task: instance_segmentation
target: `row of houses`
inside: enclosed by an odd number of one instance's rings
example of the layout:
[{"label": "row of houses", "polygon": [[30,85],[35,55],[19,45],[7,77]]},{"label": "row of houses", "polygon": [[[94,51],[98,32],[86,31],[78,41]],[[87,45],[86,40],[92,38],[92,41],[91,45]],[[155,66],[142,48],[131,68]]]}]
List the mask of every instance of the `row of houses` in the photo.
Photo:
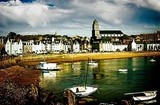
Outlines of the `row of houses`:
[{"label": "row of houses", "polygon": [[[20,38],[16,36],[15,38],[11,38],[11,36],[7,36],[9,37],[6,39],[5,47],[5,51],[8,53],[6,54],[13,55],[11,54],[15,55],[31,53],[41,54],[44,53],[68,53],[73,52],[77,53],[85,50],[89,50],[90,46],[89,39],[85,37],[83,38],[79,36],[73,37],[72,38],[67,36],[63,36],[57,35],[53,34],[55,35],[42,35],[36,36],[34,37],[32,36],[33,39],[26,39],[27,36],[21,36],[21,38]],[[35,37],[39,38],[37,39],[35,39]]]},{"label": "row of houses", "polygon": [[57,33],[53,34],[54,35],[49,34],[43,35],[20,35],[13,32],[11,32],[6,36],[8,37],[0,37],[0,42],[1,46],[3,44],[8,55],[15,55],[31,53],[41,54],[44,53],[70,53],[75,52],[73,53],[84,52],[101,52],[122,51],[159,51],[160,49],[160,31],[158,31],[154,33],[147,34],[133,35],[125,35],[122,31],[118,30],[100,30],[99,28],[99,24],[97,20],[94,20],[92,26],[92,36],[90,37],[82,37],[80,36],[70,37],[66,35],[57,35]]}]

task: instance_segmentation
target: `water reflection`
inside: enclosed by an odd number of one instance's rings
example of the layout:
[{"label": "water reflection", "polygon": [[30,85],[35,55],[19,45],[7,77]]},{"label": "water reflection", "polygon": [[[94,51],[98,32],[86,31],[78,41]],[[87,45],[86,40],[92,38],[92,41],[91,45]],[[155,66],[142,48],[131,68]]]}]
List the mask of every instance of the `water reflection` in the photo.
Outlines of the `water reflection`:
[{"label": "water reflection", "polygon": [[[158,67],[158,59],[156,59],[156,62],[152,63],[150,62],[148,57],[142,57],[140,58],[134,58],[118,59],[102,60],[98,60],[98,65],[96,66],[87,66],[87,61],[78,62],[64,63],[61,64],[62,69],[63,70],[54,72],[54,73],[42,75],[42,79],[41,86],[46,89],[54,90],[58,92],[62,91],[66,88],[70,87],[74,85],[84,84],[86,70],[88,69],[88,75],[87,73],[88,79],[88,84],[93,85],[97,85],[99,86],[98,93],[93,94],[93,96],[100,100],[104,102],[107,101],[111,101],[115,99],[115,97],[118,98],[122,98],[124,94],[124,93],[128,92],[141,91],[153,89],[157,90],[155,89],[159,88],[155,84],[159,83],[158,82],[155,77],[155,75],[157,75],[155,71],[157,70],[156,67]],[[125,73],[121,73],[117,71],[119,69],[125,69],[129,70]]]},{"label": "water reflection", "polygon": [[42,73],[42,78],[45,79],[55,79],[56,77],[56,73],[59,71],[55,71],[43,70]]},{"label": "water reflection", "polygon": [[93,66],[95,67],[91,66],[90,68],[92,72],[93,76],[93,79],[97,79],[98,80],[103,79],[105,75],[104,74],[104,70],[100,69],[99,65],[97,66]]},{"label": "water reflection", "polygon": [[53,89],[52,84],[55,84],[56,83],[56,79],[58,72],[61,72],[59,71],[52,71],[46,70],[42,70],[41,73],[40,81],[42,81],[38,84],[41,84],[39,85],[45,89],[49,90]]}]

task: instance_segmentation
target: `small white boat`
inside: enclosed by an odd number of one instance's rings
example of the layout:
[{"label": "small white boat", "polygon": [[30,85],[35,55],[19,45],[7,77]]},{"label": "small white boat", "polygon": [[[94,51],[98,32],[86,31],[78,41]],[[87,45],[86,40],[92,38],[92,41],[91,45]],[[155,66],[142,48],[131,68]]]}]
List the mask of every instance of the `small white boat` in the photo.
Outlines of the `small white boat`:
[{"label": "small white boat", "polygon": [[98,66],[98,63],[96,61],[90,60],[88,63],[88,65],[93,66]]},{"label": "small white boat", "polygon": [[41,62],[37,65],[37,69],[46,70],[57,70],[62,69],[56,65],[58,64],[56,63],[49,63],[45,62]]},{"label": "small white boat", "polygon": [[70,90],[78,97],[84,97],[88,96],[97,91],[98,87],[99,86],[93,85],[87,85],[87,79],[88,69],[88,65],[87,63],[87,68],[85,78],[84,85],[79,85],[75,86],[65,89],[66,92],[66,90]]},{"label": "small white boat", "polygon": [[88,96],[97,91],[98,87],[96,86],[74,86],[65,90],[71,90],[76,96],[80,97],[84,97]]},{"label": "small white boat", "polygon": [[155,98],[156,98],[157,94],[157,90],[153,90],[155,91],[149,91],[137,92],[129,93],[125,93],[125,95],[131,95],[134,101],[144,101],[151,100]]},{"label": "small white boat", "polygon": [[155,62],[157,60],[153,59],[150,59],[150,62]]},{"label": "small white boat", "polygon": [[121,72],[127,72],[129,70],[127,69],[119,69],[116,71]]}]

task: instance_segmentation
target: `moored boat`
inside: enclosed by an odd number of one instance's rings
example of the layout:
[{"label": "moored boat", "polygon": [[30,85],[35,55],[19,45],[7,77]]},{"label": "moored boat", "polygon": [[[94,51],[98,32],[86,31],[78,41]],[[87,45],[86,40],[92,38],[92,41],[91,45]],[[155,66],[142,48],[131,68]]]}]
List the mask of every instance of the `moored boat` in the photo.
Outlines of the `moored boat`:
[{"label": "moored boat", "polygon": [[[88,96],[97,91],[98,87],[99,86],[93,85],[87,85],[87,81],[88,71],[88,66],[89,66],[87,63],[87,68],[85,76],[85,80],[84,83],[85,81],[84,85],[81,85],[73,86],[69,88],[65,89],[65,91],[69,90],[73,92],[77,97],[84,97]],[[89,59],[88,62],[89,64]]]},{"label": "moored boat", "polygon": [[127,69],[119,69],[116,71],[121,72],[127,72],[129,70]]},{"label": "moored boat", "polygon": [[136,92],[130,93],[126,93],[123,95],[128,95],[132,96],[133,100],[136,101],[144,101],[151,100],[155,98],[156,98],[157,94],[157,90],[153,90],[155,91],[148,91]]},{"label": "moored boat", "polygon": [[41,62],[37,65],[37,69],[44,70],[60,70],[61,68],[57,66],[57,63],[51,63],[45,62]]},{"label": "moored boat", "polygon": [[150,62],[155,62],[157,60],[153,59],[150,59]]},{"label": "moored boat", "polygon": [[70,88],[66,89],[67,90],[71,90],[76,96],[80,97],[84,97],[88,96],[97,91],[98,87],[93,85],[91,86],[83,86],[77,85],[79,86],[74,86]]}]

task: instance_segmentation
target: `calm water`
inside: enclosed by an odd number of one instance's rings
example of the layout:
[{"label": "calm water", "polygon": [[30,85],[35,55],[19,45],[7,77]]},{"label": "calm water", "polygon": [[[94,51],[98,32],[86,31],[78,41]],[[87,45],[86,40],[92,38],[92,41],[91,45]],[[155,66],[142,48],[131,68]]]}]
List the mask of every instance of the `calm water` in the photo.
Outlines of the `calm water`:
[{"label": "calm water", "polygon": [[[116,99],[120,99],[125,98],[123,94],[127,92],[131,92],[149,90],[157,90],[159,89],[158,84],[159,86],[159,76],[160,76],[158,72],[160,67],[160,58],[155,58],[157,62],[150,62],[151,57],[142,57],[138,58],[134,58],[120,59],[102,60],[98,60],[98,66],[89,66],[88,69],[88,84],[93,85],[98,85],[99,87],[98,92],[97,92],[91,95],[101,101],[99,102],[104,102],[113,101]],[[87,60],[82,62],[67,63],[59,64],[62,66],[63,70],[59,71],[53,71],[49,73],[43,73],[41,77],[41,81],[40,86],[48,90],[53,90],[57,94],[62,95],[63,90],[74,85],[84,84],[86,71],[87,69]],[[128,72],[120,72],[116,71],[119,69],[128,69]]]}]

